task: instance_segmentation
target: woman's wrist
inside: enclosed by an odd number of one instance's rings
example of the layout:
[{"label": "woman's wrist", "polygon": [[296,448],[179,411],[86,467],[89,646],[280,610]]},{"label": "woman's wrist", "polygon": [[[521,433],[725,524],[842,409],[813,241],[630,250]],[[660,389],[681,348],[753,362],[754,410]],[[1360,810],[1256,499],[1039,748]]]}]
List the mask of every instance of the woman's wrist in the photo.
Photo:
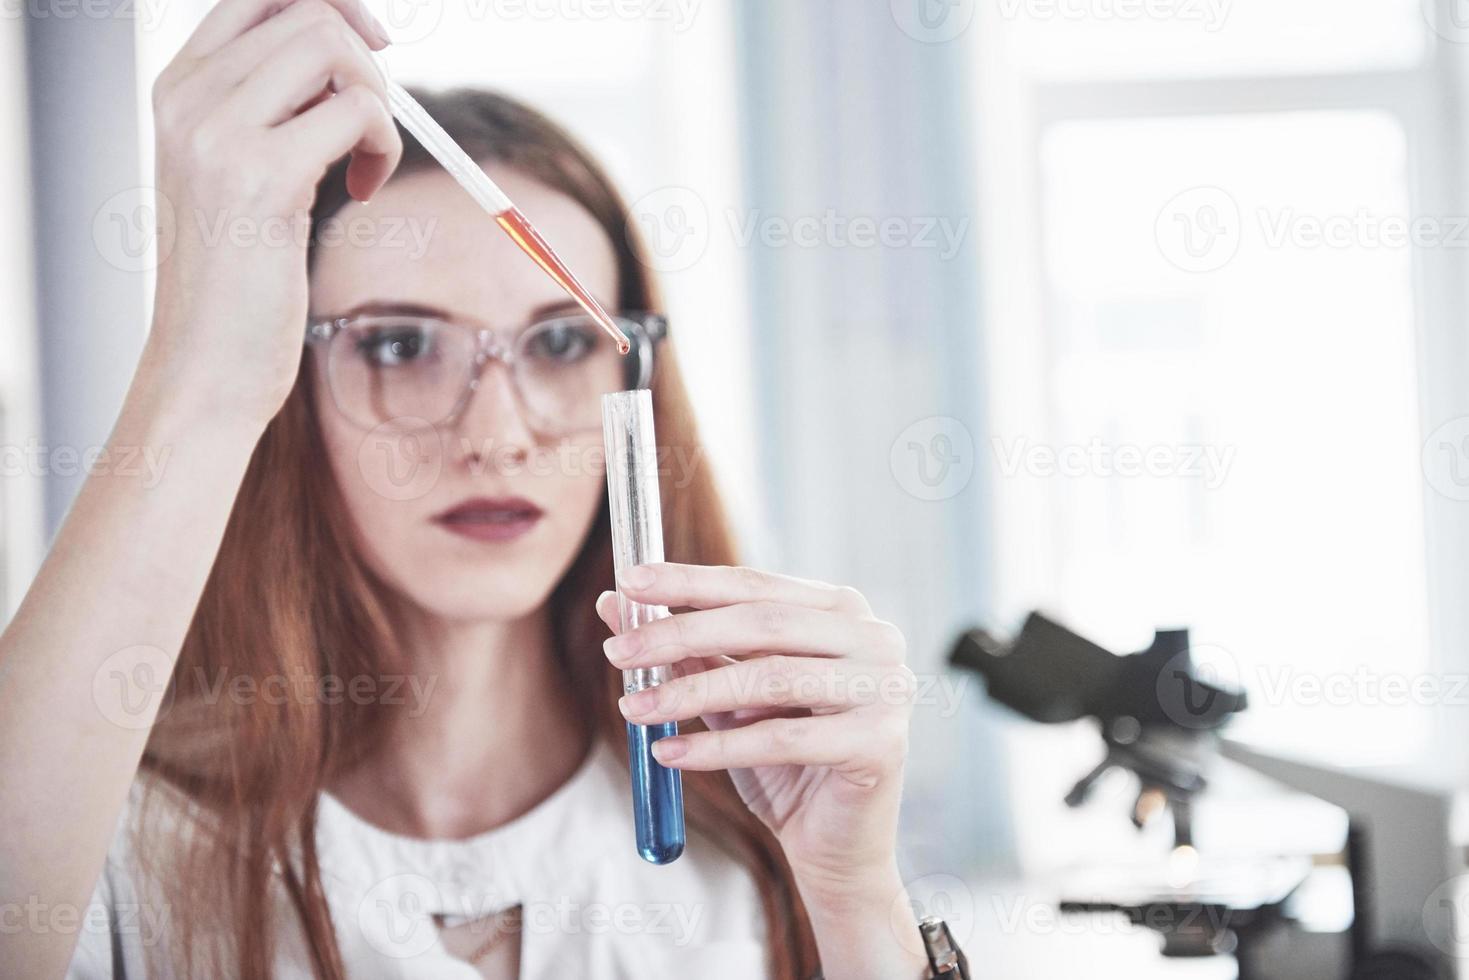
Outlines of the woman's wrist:
[{"label": "woman's wrist", "polygon": [[226,390],[217,379],[208,378],[190,365],[184,352],[172,350],[151,340],[143,353],[119,418],[119,429],[129,426],[178,438],[188,436],[247,443],[251,450],[276,412],[268,397],[240,399],[238,393]]},{"label": "woman's wrist", "polygon": [[917,920],[896,865],[835,886],[830,882],[803,882],[799,873],[797,879],[816,939],[826,980],[893,980],[898,977],[919,980],[927,976],[927,961],[922,949]]}]

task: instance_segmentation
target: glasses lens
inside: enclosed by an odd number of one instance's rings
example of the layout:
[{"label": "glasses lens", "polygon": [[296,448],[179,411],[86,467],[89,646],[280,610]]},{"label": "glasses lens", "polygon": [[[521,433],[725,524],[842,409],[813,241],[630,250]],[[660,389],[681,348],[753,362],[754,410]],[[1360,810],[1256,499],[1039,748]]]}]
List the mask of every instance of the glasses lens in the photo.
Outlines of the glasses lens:
[{"label": "glasses lens", "polygon": [[[515,360],[516,382],[530,424],[547,433],[565,433],[601,427],[601,395],[624,388],[624,361],[614,344],[591,317],[578,315],[559,318],[533,325],[519,336]],[[638,325],[623,318],[614,318],[623,332],[632,337]]]},{"label": "glasses lens", "polygon": [[423,420],[432,424],[443,420],[452,413],[468,379],[476,349],[471,333],[447,323],[421,319],[372,318],[349,325],[333,337],[329,358],[329,382],[338,407],[346,416],[370,428],[391,421]]}]

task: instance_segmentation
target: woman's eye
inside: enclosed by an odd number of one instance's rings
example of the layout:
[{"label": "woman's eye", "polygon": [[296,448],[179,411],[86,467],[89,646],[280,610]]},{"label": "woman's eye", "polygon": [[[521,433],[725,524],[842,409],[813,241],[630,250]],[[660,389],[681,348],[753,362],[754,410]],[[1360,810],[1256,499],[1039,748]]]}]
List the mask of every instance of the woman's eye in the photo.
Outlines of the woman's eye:
[{"label": "woman's eye", "polygon": [[581,360],[594,350],[597,342],[596,334],[592,328],[574,321],[564,321],[548,325],[533,332],[526,342],[526,354],[533,358],[560,363],[568,363]]},{"label": "woman's eye", "polygon": [[359,354],[372,365],[382,367],[396,367],[415,361],[430,353],[432,348],[431,339],[426,332],[419,328],[406,328],[390,330],[381,330],[360,339],[357,346]]}]

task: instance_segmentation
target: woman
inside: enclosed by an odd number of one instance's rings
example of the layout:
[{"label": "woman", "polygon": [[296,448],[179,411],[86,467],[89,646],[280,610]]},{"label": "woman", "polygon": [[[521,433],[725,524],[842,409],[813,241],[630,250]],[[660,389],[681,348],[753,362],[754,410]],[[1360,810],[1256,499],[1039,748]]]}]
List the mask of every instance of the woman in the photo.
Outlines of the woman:
[{"label": "woman", "polygon": [[[901,637],[852,590],[736,567],[684,395],[621,204],[598,167],[544,118],[503,98],[464,92],[427,106],[507,190],[640,343],[627,362],[415,145],[405,155],[369,52],[388,40],[357,0],[222,0],[155,86],[160,195],[172,204],[177,236],[159,268],[155,322],[110,445],[162,449],[168,462],[157,482],[100,470],[85,485],[22,607],[0,641],[1,841],[8,895],[92,914],[74,928],[33,929],[0,947],[0,975],[149,976],[726,976],[915,978],[924,974],[893,853],[910,686]],[[640,568],[617,584],[633,598],[686,610],[618,638],[596,418],[599,394],[650,378],[660,438],[674,461],[664,493],[669,564]],[[633,853],[623,722],[680,721],[686,734],[659,742],[659,761],[684,771],[691,841],[679,862],[654,868]],[[673,663],[680,676],[646,698],[620,699],[619,667]],[[414,255],[388,239],[415,221],[427,251]],[[309,212],[315,236],[271,234]],[[260,235],[210,235],[243,221]]]}]

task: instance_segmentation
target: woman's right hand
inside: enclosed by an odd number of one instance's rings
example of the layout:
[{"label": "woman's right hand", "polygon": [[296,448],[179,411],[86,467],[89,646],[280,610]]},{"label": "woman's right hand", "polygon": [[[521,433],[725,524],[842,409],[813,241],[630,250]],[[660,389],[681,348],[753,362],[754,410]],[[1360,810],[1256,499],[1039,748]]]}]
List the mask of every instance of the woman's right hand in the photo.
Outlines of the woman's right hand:
[{"label": "woman's right hand", "polygon": [[293,387],[300,360],[307,313],[306,235],[315,186],[331,164],[350,152],[347,186],[352,196],[365,202],[388,180],[403,150],[387,104],[384,83],[369,51],[387,46],[386,33],[359,0],[231,0],[223,0],[205,18],[153,87],[160,217],[171,213],[175,237],[159,265],[153,326],[142,365],[149,391],[168,393],[173,407],[264,427]]}]

